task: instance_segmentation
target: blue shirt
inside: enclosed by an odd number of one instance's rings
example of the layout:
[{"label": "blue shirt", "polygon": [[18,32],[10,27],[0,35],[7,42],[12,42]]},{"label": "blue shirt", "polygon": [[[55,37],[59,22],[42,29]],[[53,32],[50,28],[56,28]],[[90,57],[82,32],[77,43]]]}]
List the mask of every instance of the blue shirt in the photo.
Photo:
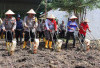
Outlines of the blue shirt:
[{"label": "blue shirt", "polygon": [[[76,22],[69,21],[67,24],[67,30],[70,32],[74,32],[76,29],[78,27]],[[71,28],[70,30],[68,27],[68,26]]]},{"label": "blue shirt", "polygon": [[16,24],[16,29],[23,29],[23,22],[20,18],[19,22],[18,19],[16,22],[17,26]]},{"label": "blue shirt", "polygon": [[45,20],[46,30],[50,30],[48,29],[53,30],[54,30],[54,23],[53,23],[48,19]]}]

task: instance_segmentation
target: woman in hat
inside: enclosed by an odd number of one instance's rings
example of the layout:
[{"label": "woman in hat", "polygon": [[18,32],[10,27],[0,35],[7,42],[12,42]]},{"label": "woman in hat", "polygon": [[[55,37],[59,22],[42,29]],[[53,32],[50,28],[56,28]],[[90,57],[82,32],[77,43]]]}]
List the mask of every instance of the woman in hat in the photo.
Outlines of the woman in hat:
[{"label": "woman in hat", "polygon": [[[35,12],[32,8],[31,10],[30,10],[26,13],[29,15],[25,17],[24,20],[24,28],[25,34],[24,41],[23,50],[26,46],[26,44],[30,37],[29,36],[31,36],[31,44],[34,44],[35,35],[37,26],[36,20],[37,22],[37,20],[35,16],[36,13]],[[30,34],[31,35],[29,35],[29,34]]]},{"label": "woman in hat", "polygon": [[89,30],[89,32],[91,32],[89,28],[88,23],[89,22],[88,19],[86,19],[80,24],[79,28],[80,26],[79,35],[79,36],[83,37],[82,38],[81,42],[83,43],[85,39],[86,35],[86,31]]},{"label": "woman in hat", "polygon": [[5,13],[6,17],[5,19],[4,17],[3,24],[3,31],[6,31],[7,34],[5,35],[7,35],[6,40],[7,43],[5,44],[9,46],[11,43],[13,45],[12,41],[13,35],[13,33],[16,28],[16,21],[15,17],[11,16],[15,14],[12,10],[9,10]]},{"label": "woman in hat", "polygon": [[48,18],[45,20],[45,26],[46,24],[45,31],[45,35],[46,39],[45,44],[45,48],[48,48],[48,41],[49,43],[49,48],[52,49],[52,44],[55,31],[57,31],[57,25],[55,19],[54,21],[55,18],[52,14],[46,17]]},{"label": "woman in hat", "polygon": [[78,27],[76,22],[74,21],[78,18],[77,17],[73,15],[73,16],[70,17],[70,20],[67,24],[67,33],[66,44],[65,48],[67,48],[68,40],[69,42],[70,37],[72,37],[73,41],[73,49],[75,46],[75,39],[74,32],[76,29]]},{"label": "woman in hat", "polygon": [[16,32],[15,30],[17,44],[18,46],[18,39],[20,36],[20,45],[22,42],[23,30],[23,21],[18,13],[16,21]]}]

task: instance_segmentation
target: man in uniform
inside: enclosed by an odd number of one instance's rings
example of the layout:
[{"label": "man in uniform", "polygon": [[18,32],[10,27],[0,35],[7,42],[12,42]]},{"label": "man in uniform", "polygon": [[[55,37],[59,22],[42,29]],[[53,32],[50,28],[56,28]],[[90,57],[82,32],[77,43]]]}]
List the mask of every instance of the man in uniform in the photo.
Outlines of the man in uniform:
[{"label": "man in uniform", "polygon": [[52,44],[55,31],[57,31],[57,25],[55,19],[54,21],[55,18],[52,14],[46,17],[48,18],[45,20],[45,26],[46,24],[45,31],[45,35],[46,39],[45,44],[45,48],[48,48],[48,40],[49,42],[49,48],[52,49]]},{"label": "man in uniform", "polygon": [[3,31],[7,32],[6,33],[6,41],[7,43],[5,44],[9,46],[11,43],[13,45],[12,41],[13,37],[13,32],[15,31],[16,27],[16,21],[15,17],[11,16],[15,14],[13,11],[9,10],[5,13],[6,17],[5,19],[4,17],[3,24]]},{"label": "man in uniform", "polygon": [[27,12],[28,16],[27,15],[24,19],[24,28],[25,34],[24,41],[23,50],[26,46],[27,42],[31,36],[31,44],[35,45],[34,44],[34,42],[36,30],[37,26],[35,14],[36,14],[34,10],[32,9]]}]

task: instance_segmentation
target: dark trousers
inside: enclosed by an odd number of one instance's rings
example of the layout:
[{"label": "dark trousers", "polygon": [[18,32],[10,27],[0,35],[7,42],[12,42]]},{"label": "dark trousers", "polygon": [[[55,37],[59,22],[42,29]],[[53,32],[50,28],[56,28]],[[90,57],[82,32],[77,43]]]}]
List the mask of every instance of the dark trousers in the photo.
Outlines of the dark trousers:
[{"label": "dark trousers", "polygon": [[16,30],[15,33],[17,42],[17,44],[19,40],[18,39],[20,36],[20,44],[22,42],[23,32],[23,30]]},{"label": "dark trousers", "polygon": [[83,45],[85,39],[85,35],[78,33],[79,38],[81,38],[81,41]]},{"label": "dark trousers", "polygon": [[12,42],[13,34],[11,31],[9,31],[5,32],[6,43],[7,42]]},{"label": "dark trousers", "polygon": [[39,38],[46,37],[44,35],[44,31],[40,31],[42,32],[39,32]]},{"label": "dark trousers", "polygon": [[67,32],[66,44],[65,48],[66,47],[67,49],[68,40],[69,42],[70,37],[72,37],[73,41],[73,48],[75,45],[75,39],[74,32]]},{"label": "dark trousers", "polygon": [[2,28],[0,32],[1,40],[3,37],[3,35],[4,33]]},{"label": "dark trousers", "polygon": [[41,31],[36,31],[36,38],[39,38],[40,32]]},{"label": "dark trousers", "polygon": [[62,30],[60,34],[60,37],[63,38],[65,37],[65,30]]},{"label": "dark trousers", "polygon": [[51,31],[45,30],[45,34],[46,40],[53,41],[55,31],[49,32]]},{"label": "dark trousers", "polygon": [[[26,42],[29,41],[29,38],[31,37],[31,42],[34,42],[34,39],[35,39],[35,33],[34,32],[32,32],[32,30],[30,30],[30,33],[28,31],[25,31],[25,38],[24,38],[24,41],[26,41]],[[29,34],[30,34],[30,35]]]},{"label": "dark trousers", "polygon": [[58,36],[57,31],[55,31],[53,39],[54,39],[54,43],[56,43],[58,38]]}]

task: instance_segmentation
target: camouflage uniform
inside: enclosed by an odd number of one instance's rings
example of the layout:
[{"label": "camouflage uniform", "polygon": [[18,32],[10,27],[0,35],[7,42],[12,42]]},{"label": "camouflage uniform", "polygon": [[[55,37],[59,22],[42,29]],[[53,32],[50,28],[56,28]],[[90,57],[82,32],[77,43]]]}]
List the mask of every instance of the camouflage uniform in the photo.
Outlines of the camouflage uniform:
[{"label": "camouflage uniform", "polygon": [[[30,31],[31,41],[32,42],[34,42],[36,29],[37,27],[37,23],[35,21],[35,17],[31,18],[30,19],[27,15],[24,19],[24,23],[25,27],[24,26],[25,33],[25,37],[24,41],[28,41],[30,37],[29,38],[29,33]],[[27,26],[29,27],[26,27]]]},{"label": "camouflage uniform", "polygon": [[13,32],[11,31],[16,29],[16,21],[15,17],[11,17],[13,18],[4,18],[3,23],[3,30],[4,30],[8,31],[5,33],[7,33],[7,37],[6,41],[11,42],[12,42]]}]

